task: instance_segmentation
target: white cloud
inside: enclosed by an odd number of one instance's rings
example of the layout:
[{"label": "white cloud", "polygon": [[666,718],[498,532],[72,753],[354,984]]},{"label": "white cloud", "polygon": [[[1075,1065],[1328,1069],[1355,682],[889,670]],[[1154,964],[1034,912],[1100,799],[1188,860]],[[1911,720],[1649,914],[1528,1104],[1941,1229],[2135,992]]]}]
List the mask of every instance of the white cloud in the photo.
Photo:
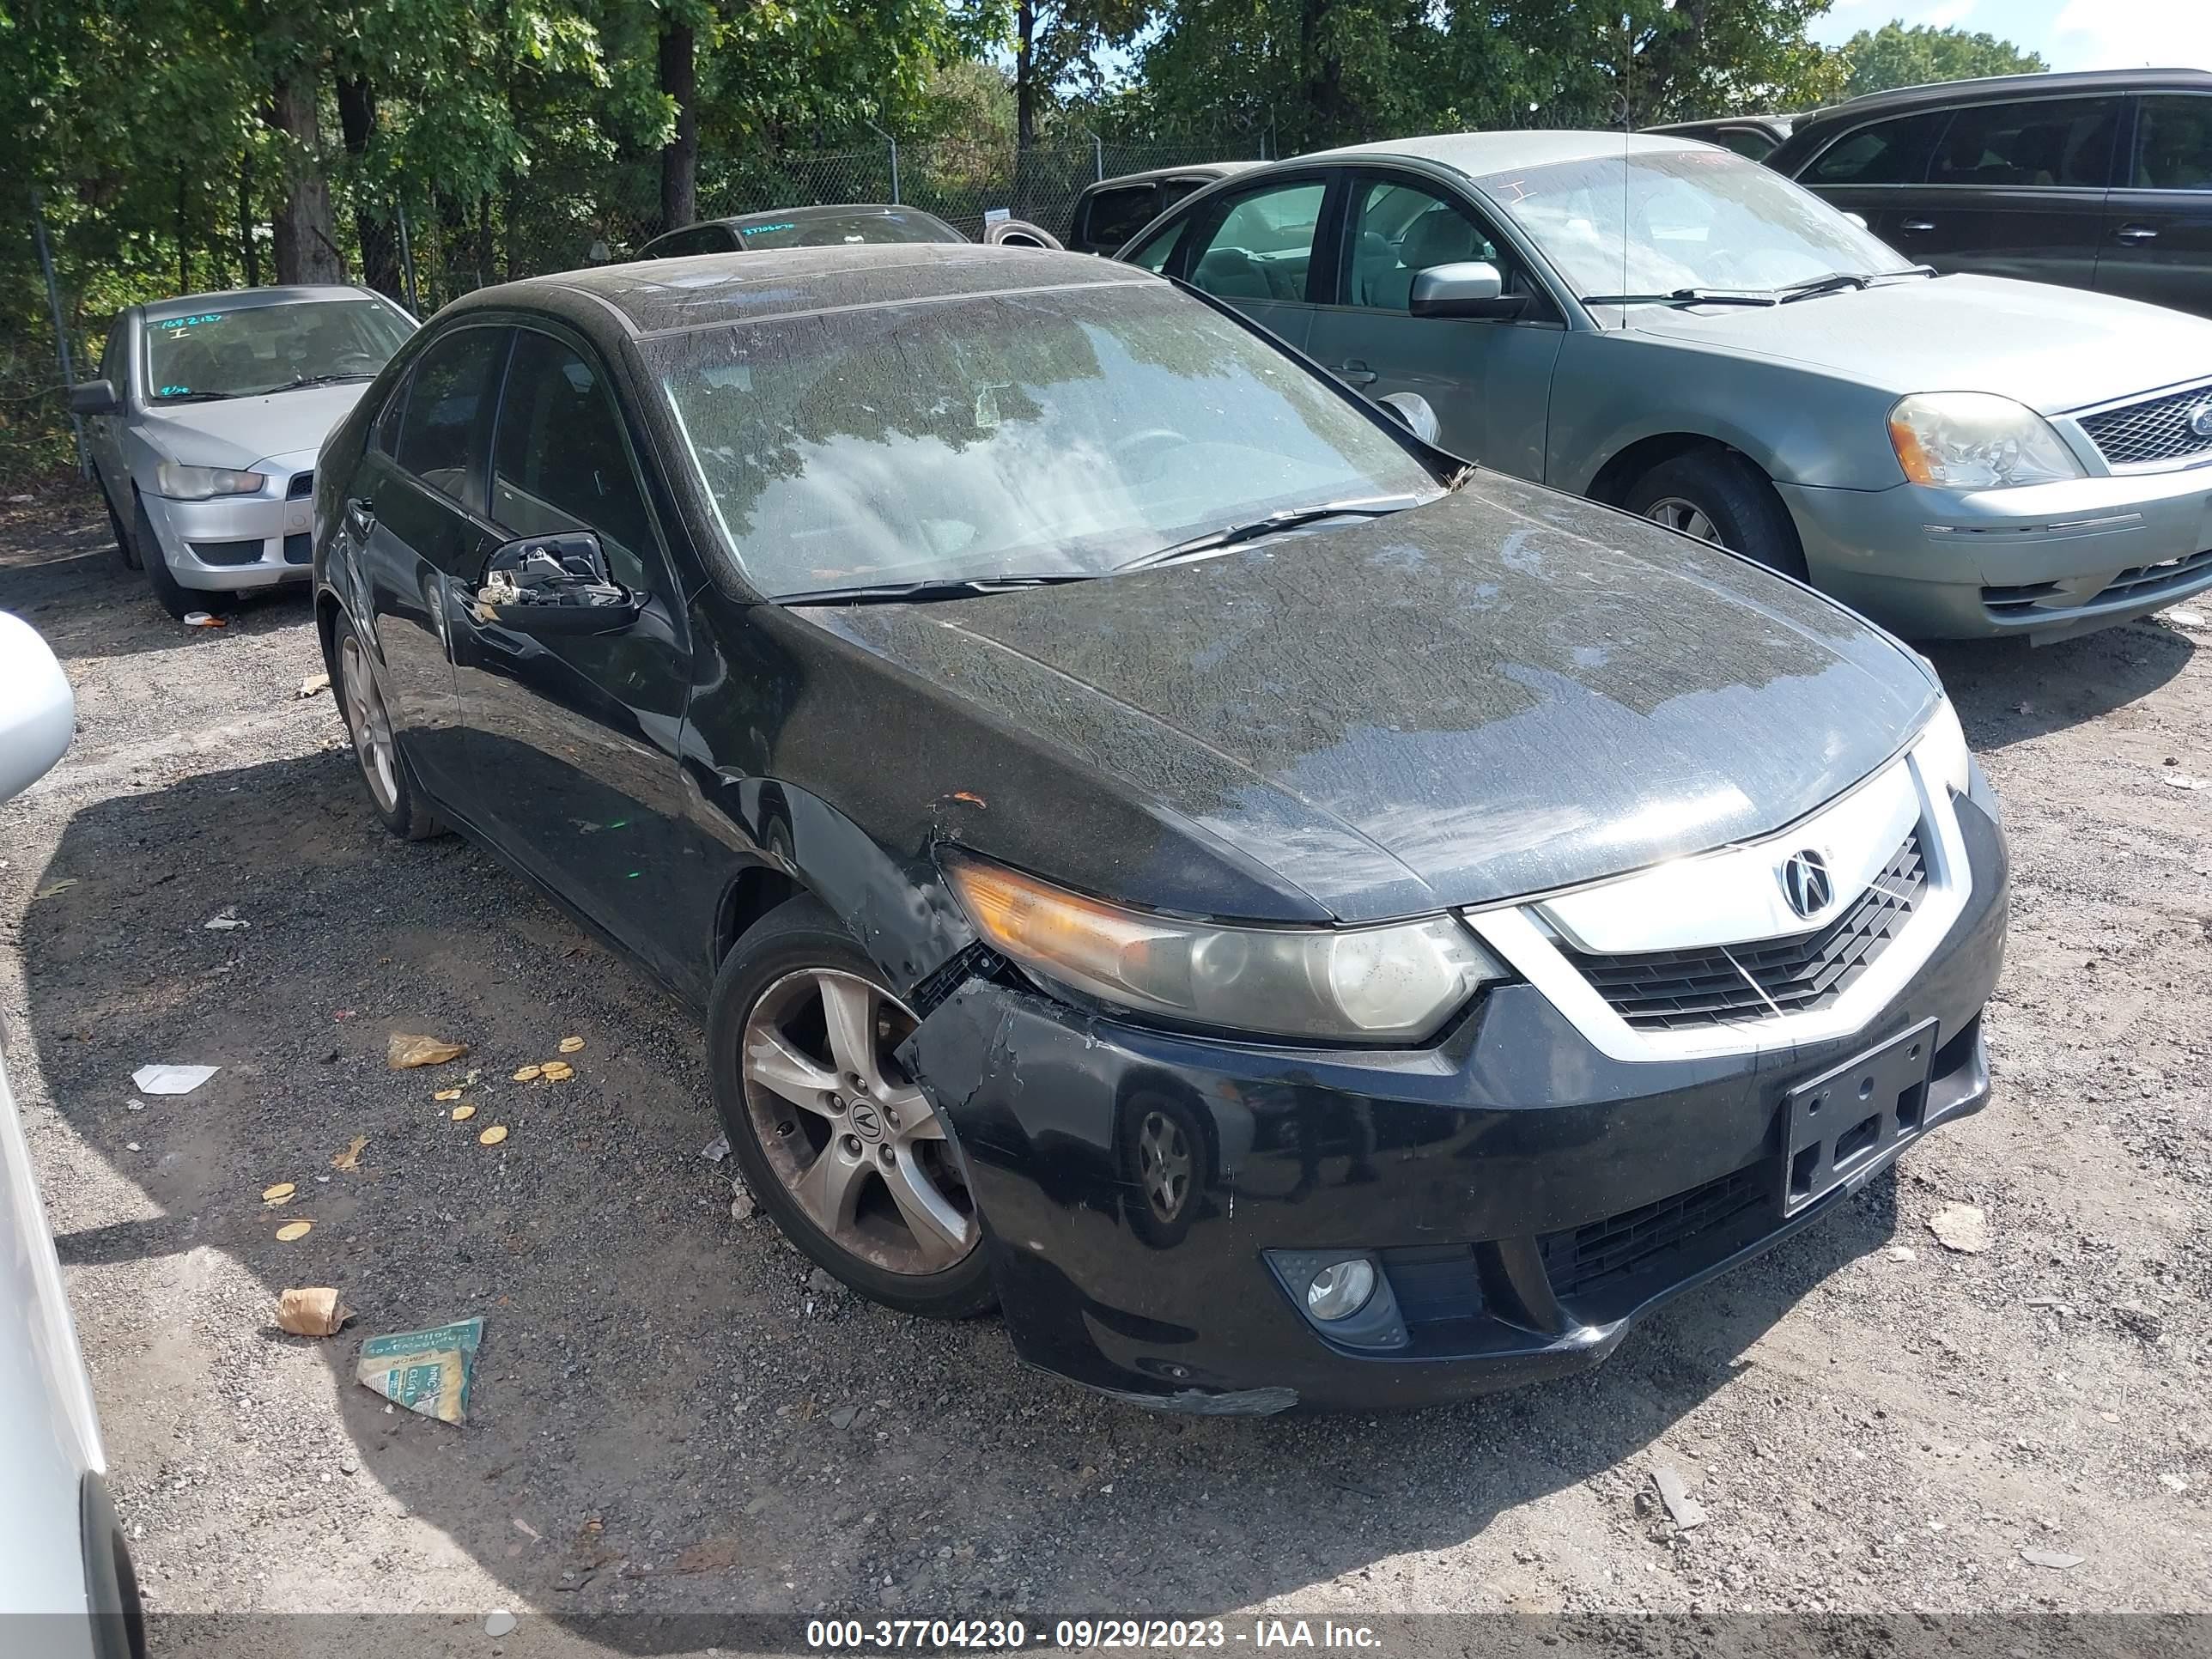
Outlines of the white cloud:
[{"label": "white cloud", "polygon": [[2184,66],[2212,69],[2212,4],[2206,0],[2069,0],[2054,24],[2050,57],[2055,69],[2081,69]]}]

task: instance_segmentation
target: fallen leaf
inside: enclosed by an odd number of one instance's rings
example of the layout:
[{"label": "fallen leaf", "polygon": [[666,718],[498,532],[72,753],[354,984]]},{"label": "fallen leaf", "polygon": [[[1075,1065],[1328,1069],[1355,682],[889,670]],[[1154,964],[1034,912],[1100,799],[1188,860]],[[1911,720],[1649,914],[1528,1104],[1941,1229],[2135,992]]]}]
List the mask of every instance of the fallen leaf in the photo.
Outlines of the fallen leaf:
[{"label": "fallen leaf", "polygon": [[64,878],[43,885],[35,890],[33,896],[34,900],[41,900],[55,896],[81,884],[78,878]]},{"label": "fallen leaf", "polygon": [[982,796],[972,792],[963,790],[954,792],[949,799],[981,806],[988,806],[988,803]]},{"label": "fallen leaf", "polygon": [[389,1038],[388,1062],[392,1069],[408,1069],[441,1064],[462,1057],[469,1052],[468,1045],[428,1036],[394,1032]]},{"label": "fallen leaf", "polygon": [[368,1143],[368,1136],[357,1135],[352,1138],[346,1150],[331,1159],[331,1165],[333,1169],[344,1171],[351,1171],[357,1169],[360,1156]]},{"label": "fallen leaf", "polygon": [[461,1098],[463,1091],[459,1086],[435,1091],[433,1098],[439,1102],[448,1102],[456,1101]]},{"label": "fallen leaf", "polygon": [[295,1183],[286,1182],[273,1184],[264,1189],[261,1195],[264,1202],[271,1205],[280,1205],[288,1200],[295,1194],[296,1188]]},{"label": "fallen leaf", "polygon": [[307,1236],[312,1229],[312,1222],[303,1219],[287,1223],[277,1230],[275,1236],[277,1241],[288,1243],[294,1242]]},{"label": "fallen leaf", "polygon": [[535,1080],[540,1076],[543,1069],[540,1066],[533,1064],[522,1066],[512,1073],[512,1080],[525,1083]]},{"label": "fallen leaf", "polygon": [[575,1074],[574,1066],[564,1061],[556,1060],[544,1063],[540,1069],[540,1074],[544,1080],[562,1081],[573,1079]]},{"label": "fallen leaf", "polygon": [[494,1125],[483,1130],[478,1137],[479,1144],[488,1146],[499,1145],[507,1138],[509,1131],[505,1125]]},{"label": "fallen leaf", "polygon": [[582,1050],[585,1046],[585,1040],[580,1036],[568,1036],[561,1039],[558,1045],[558,1051],[562,1054],[570,1054]]},{"label": "fallen leaf", "polygon": [[450,1115],[453,1121],[465,1121],[475,1116],[477,1108],[473,1104],[463,1104],[454,1108]]},{"label": "fallen leaf", "polygon": [[1942,1206],[1929,1218],[1927,1224],[1942,1245],[1955,1253],[1977,1254],[1986,1251],[1990,1243],[1986,1217],[1978,1206],[1954,1203]]}]

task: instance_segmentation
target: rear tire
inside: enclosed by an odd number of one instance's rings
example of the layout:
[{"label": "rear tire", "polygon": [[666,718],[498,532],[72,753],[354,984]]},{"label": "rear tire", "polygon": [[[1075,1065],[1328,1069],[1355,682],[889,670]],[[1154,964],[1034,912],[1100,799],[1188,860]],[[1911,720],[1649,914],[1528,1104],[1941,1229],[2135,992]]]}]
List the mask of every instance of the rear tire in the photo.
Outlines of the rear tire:
[{"label": "rear tire", "polygon": [[392,727],[367,650],[347,617],[340,615],[334,624],[331,645],[332,691],[347,728],[373,810],[392,833],[409,841],[424,841],[442,833],[443,825],[422,802],[411,781]]},{"label": "rear tire", "polygon": [[222,615],[235,606],[235,596],[228,592],[188,588],[179,583],[170,568],[147,509],[134,490],[135,542],[149,586],[156,600],[172,617],[180,622],[195,611]]},{"label": "rear tire", "polygon": [[[965,1166],[928,1102],[890,1056],[915,1018],[883,985],[880,972],[820,902],[810,896],[791,899],[745,933],[724,963],[711,996],[707,1052],[714,1101],[736,1162],[750,1192],[795,1246],[823,1269],[868,1298],[908,1315],[956,1320],[988,1311],[996,1303],[979,1222],[965,1185]],[[924,1229],[916,1216],[960,1225],[962,1237]],[[854,1015],[838,1024],[828,1016],[841,1001]],[[874,1053],[853,1048],[862,1038]]]},{"label": "rear tire", "polygon": [[1786,575],[1808,580],[1806,561],[1795,526],[1771,483],[1758,467],[1739,454],[1717,448],[1702,448],[1656,465],[1636,481],[1620,503],[1626,510],[1731,550]]}]

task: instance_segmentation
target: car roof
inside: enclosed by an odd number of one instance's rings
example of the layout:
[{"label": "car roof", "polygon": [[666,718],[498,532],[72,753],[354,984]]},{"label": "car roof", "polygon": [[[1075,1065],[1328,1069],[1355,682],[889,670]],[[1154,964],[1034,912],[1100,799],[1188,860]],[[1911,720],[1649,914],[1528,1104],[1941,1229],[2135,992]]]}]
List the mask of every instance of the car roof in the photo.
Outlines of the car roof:
[{"label": "car roof", "polygon": [[901,243],[786,248],[643,260],[544,276],[481,289],[454,301],[443,314],[508,306],[549,311],[602,334],[611,314],[631,337],[841,309],[944,297],[1162,283],[1148,272],[1089,255],[983,244]]},{"label": "car roof", "polygon": [[1242,160],[1194,162],[1181,166],[1155,167],[1108,177],[1085,186],[1085,193],[1091,193],[1117,186],[1143,184],[1175,177],[1227,177],[1264,164],[1258,160]]},{"label": "car roof", "polygon": [[910,205],[868,203],[819,204],[785,208],[775,208],[700,221],[679,228],[689,229],[700,225],[723,225],[742,229],[769,223],[802,223],[837,217],[921,214],[933,219],[938,216]]},{"label": "car roof", "polygon": [[1756,127],[1786,136],[1795,122],[1806,118],[1803,115],[1789,112],[1757,112],[1658,125],[1638,130],[1653,134],[1686,136],[1741,127]]},{"label": "car roof", "polygon": [[1799,131],[1809,125],[1827,126],[1843,119],[1861,123],[1870,115],[2022,97],[2142,91],[2212,91],[2212,72],[2183,68],[2145,69],[2035,73],[1935,82],[1863,94],[1799,118]]},{"label": "car roof", "polygon": [[1441,134],[1342,147],[1296,158],[1300,162],[1332,161],[1361,158],[1420,160],[1437,163],[1477,179],[1514,169],[1618,156],[1709,149],[1689,141],[1650,134],[1598,131],[1528,131],[1509,130]]},{"label": "car roof", "polygon": [[210,311],[236,311],[283,304],[382,298],[370,291],[353,285],[275,286],[198,293],[143,303],[139,307],[145,320],[157,322]]}]

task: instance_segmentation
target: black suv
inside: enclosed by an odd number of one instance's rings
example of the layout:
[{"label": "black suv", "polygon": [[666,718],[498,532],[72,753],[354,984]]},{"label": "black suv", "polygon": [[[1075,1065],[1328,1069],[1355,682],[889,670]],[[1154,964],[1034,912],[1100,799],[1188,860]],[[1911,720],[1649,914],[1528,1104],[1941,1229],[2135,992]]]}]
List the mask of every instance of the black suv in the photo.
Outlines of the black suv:
[{"label": "black suv", "polygon": [[1802,118],[1766,161],[1842,210],[1857,214],[1887,242],[1943,271],[1973,271],[2089,288],[2212,316],[2212,73],[2182,69],[2002,76],[1870,94]]}]

